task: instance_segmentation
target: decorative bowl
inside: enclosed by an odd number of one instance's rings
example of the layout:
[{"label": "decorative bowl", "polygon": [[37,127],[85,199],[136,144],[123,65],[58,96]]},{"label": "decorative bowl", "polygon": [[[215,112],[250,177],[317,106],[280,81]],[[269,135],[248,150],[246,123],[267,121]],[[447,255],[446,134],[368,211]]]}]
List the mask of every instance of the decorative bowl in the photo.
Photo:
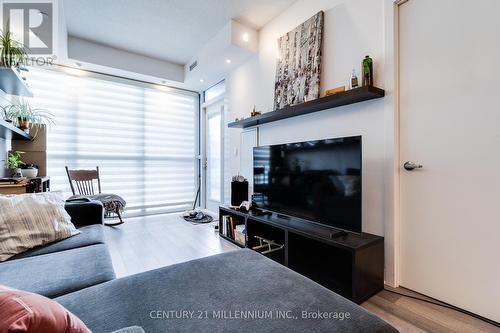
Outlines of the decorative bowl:
[{"label": "decorative bowl", "polygon": [[36,177],[38,173],[38,169],[34,168],[31,168],[27,169],[21,169],[22,176],[25,177],[30,178],[34,178]]}]

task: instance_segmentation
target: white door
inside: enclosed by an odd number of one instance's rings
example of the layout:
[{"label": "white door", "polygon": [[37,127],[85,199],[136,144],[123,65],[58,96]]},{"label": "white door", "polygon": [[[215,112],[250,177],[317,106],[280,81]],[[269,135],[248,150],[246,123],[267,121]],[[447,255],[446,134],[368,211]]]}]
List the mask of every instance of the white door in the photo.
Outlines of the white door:
[{"label": "white door", "polygon": [[224,191],[223,190],[223,126],[224,104],[222,99],[221,101],[215,102],[205,108],[205,121],[206,135],[205,139],[206,165],[206,171],[205,175],[206,183],[205,189],[206,204],[206,208],[211,211],[217,213],[218,211],[218,207],[222,204]]},{"label": "white door", "polygon": [[[500,19],[500,0],[459,1],[455,0],[410,0],[400,6],[399,17],[400,79],[401,226],[400,243],[401,268],[400,275],[401,285],[493,320],[500,322],[500,105],[498,101],[500,90]],[[403,163],[412,161],[424,167],[411,171],[404,170]]]}]

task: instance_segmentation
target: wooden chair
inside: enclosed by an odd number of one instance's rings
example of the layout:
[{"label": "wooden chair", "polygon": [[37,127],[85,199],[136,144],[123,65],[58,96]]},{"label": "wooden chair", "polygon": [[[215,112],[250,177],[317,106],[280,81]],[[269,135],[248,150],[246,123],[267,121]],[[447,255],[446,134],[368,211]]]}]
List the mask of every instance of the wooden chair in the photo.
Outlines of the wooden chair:
[{"label": "wooden chair", "polygon": [[[105,210],[105,217],[111,217],[111,214],[116,214],[119,219],[119,223],[106,223],[106,225],[111,226],[121,224],[123,223],[121,212],[125,206],[125,200],[116,194],[109,194],[101,193],[101,186],[99,172],[99,168],[97,165],[96,170],[70,170],[66,165],[65,167],[66,171],[73,195],[70,199],[81,197],[85,197],[102,202]],[[94,181],[97,180],[97,184],[98,192],[96,193],[94,189]],[[75,190],[75,186],[78,193],[78,195]]]}]

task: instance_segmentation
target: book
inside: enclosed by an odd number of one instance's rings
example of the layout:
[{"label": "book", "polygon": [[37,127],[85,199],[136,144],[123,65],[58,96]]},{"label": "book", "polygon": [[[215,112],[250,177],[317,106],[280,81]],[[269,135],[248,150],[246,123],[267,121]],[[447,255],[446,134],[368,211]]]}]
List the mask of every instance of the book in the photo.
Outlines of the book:
[{"label": "book", "polygon": [[234,227],[235,221],[233,217],[231,215],[230,220],[230,236],[233,240],[234,238]]},{"label": "book", "polygon": [[227,220],[228,216],[224,215],[223,217],[222,215],[222,227],[221,234],[225,236],[227,236]]},{"label": "book", "polygon": [[230,225],[231,221],[231,216],[227,216],[226,223],[226,234],[225,234],[226,236],[231,238],[231,232],[230,228],[231,229]]},{"label": "book", "polygon": [[231,216],[230,223],[230,236],[233,240],[234,238],[234,229],[235,219],[232,217]]},{"label": "book", "polygon": [[16,184],[17,182],[17,180],[16,179],[8,178],[0,178],[0,183],[1,185],[12,184]]}]

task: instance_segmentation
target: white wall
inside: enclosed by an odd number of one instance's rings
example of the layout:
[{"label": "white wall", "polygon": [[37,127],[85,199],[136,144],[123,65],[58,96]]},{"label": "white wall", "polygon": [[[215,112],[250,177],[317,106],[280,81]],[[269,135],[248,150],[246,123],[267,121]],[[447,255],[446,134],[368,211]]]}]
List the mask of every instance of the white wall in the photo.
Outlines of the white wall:
[{"label": "white wall", "polygon": [[67,44],[68,48],[68,58],[74,60],[107,67],[113,69],[117,69],[139,74],[160,78],[177,82],[184,82],[184,66],[162,60],[149,57],[104,45],[79,38],[68,36]]},{"label": "white wall", "polygon": [[[393,81],[392,54],[385,56],[393,41],[393,33],[388,23],[392,23],[392,2],[387,0],[299,0],[279,16],[262,28],[259,35],[259,54],[233,72],[227,79],[230,119],[248,117],[254,105],[264,112],[272,110],[274,95],[274,83],[277,49],[277,39],[322,9],[325,13],[325,19],[322,64],[321,95],[324,95],[325,89],[348,84],[351,72],[354,67],[360,79],[361,59],[368,54],[374,59],[375,85],[386,89],[386,98],[324,111],[264,125],[259,128],[259,141],[261,145],[354,135],[363,135],[363,231],[386,236],[386,280],[393,284],[394,276],[393,261],[394,247],[392,234],[386,235],[386,229],[392,232],[393,224],[392,199],[388,204],[387,197],[392,195],[393,171],[390,167],[393,159],[393,110],[392,93]],[[241,171],[239,154],[251,154],[250,151],[240,151],[240,129],[231,129],[232,161],[230,173],[235,174]]]},{"label": "white wall", "polygon": [[[184,66],[185,71],[184,82],[188,88],[197,91],[203,91],[208,89],[222,80],[233,70],[241,65],[258,52],[258,34],[256,30],[247,27],[231,19],[223,28],[204,45],[198,51]],[[249,37],[247,42],[242,40],[243,33]],[[190,67],[195,61],[197,64],[191,71]],[[229,58],[229,63],[226,62]]]}]

